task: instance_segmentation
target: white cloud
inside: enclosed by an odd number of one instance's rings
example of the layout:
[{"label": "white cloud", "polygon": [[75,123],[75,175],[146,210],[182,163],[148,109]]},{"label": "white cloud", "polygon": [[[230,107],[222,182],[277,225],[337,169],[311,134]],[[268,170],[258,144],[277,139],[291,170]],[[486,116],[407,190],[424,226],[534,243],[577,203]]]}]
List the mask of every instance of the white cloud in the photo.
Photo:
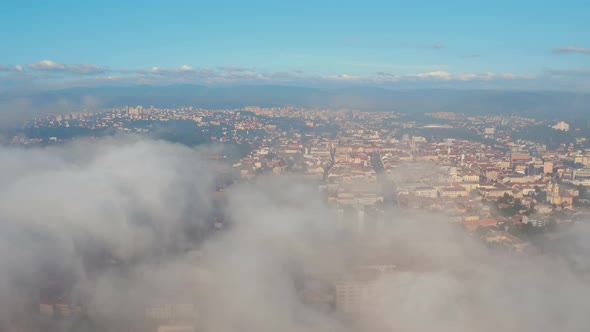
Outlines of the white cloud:
[{"label": "white cloud", "polygon": [[51,60],[43,60],[36,63],[30,64],[28,66],[29,69],[36,70],[63,70],[67,67],[65,65]]},{"label": "white cloud", "polygon": [[[364,71],[374,69],[373,74],[359,74],[361,68],[351,68],[350,72],[315,74],[305,72],[301,69],[280,71],[265,71],[261,68],[232,66],[196,67],[186,64],[173,68],[155,66],[151,68],[141,69],[111,69],[97,64],[64,64],[49,59],[25,65],[0,65],[0,86],[30,86],[34,81],[51,86],[71,87],[99,85],[108,82],[124,85],[145,84],[151,85],[172,84],[249,84],[253,83],[278,84],[308,84],[312,85],[333,84],[373,84],[380,85],[414,83],[424,86],[441,83],[448,84],[471,82],[486,82],[486,86],[492,86],[497,83],[509,80],[516,81],[528,80],[531,84],[546,76],[548,72],[531,75],[489,72],[477,73],[459,73],[450,71],[448,65],[401,65],[390,63],[364,62],[360,61],[346,62],[338,62],[340,66],[364,67]],[[549,78],[553,79],[557,76],[554,72]]]},{"label": "white cloud", "polygon": [[174,74],[183,73],[194,72],[195,70],[193,67],[185,64],[178,68],[163,68],[154,66],[148,71],[138,70],[134,71],[134,72],[142,74],[148,73],[149,74],[157,74],[161,75],[170,74]]},{"label": "white cloud", "polygon": [[[551,237],[539,237],[544,253],[515,255],[501,248],[492,248],[455,226],[451,226],[442,215],[388,208],[378,219],[366,214],[362,228],[346,226],[357,223],[356,212],[344,212],[343,223],[323,200],[316,187],[297,178],[273,177],[231,186],[224,191],[221,212],[214,208],[214,192],[219,165],[211,165],[206,158],[214,151],[148,140],[126,140],[121,138],[96,141],[78,141],[48,148],[0,148],[3,171],[0,175],[0,267],[3,273],[0,283],[0,309],[0,322],[4,327],[20,319],[31,301],[39,301],[38,290],[52,281],[56,289],[79,301],[89,321],[106,330],[144,330],[147,308],[183,308],[183,321],[205,331],[447,331],[585,331],[590,323],[586,305],[590,290],[587,278],[590,231],[585,223],[574,224]],[[366,309],[350,315],[326,308],[334,306],[334,281],[353,274],[367,264],[398,265],[394,272],[383,274],[375,284],[364,278],[362,284],[375,292],[361,301]],[[208,219],[216,212],[222,215],[224,223],[232,225],[209,236]],[[393,175],[411,177],[424,175],[418,169]],[[327,300],[322,309],[310,303],[315,299]]]},{"label": "white cloud", "polygon": [[76,64],[68,65],[61,63],[56,62],[52,60],[43,60],[36,63],[28,64],[27,67],[28,69],[36,71],[50,71],[65,72],[79,74],[95,74],[107,72],[108,68],[93,64]]},{"label": "white cloud", "polygon": [[233,72],[238,72],[251,71],[254,69],[250,69],[238,66],[218,66],[217,69],[222,71]]},{"label": "white cloud", "polygon": [[0,72],[21,72],[23,71],[23,67],[19,65],[1,65],[0,63]]},{"label": "white cloud", "polygon": [[574,45],[570,46],[569,46],[557,48],[552,51],[555,53],[562,54],[571,53],[575,53],[586,54],[590,55],[590,48],[583,47]]},{"label": "white cloud", "polygon": [[400,82],[409,81],[442,82],[477,81],[503,80],[524,79],[531,79],[535,77],[517,75],[510,73],[493,73],[489,72],[485,73],[463,73],[455,74],[440,70],[432,71],[413,74],[397,74],[385,72],[382,71],[373,76],[356,76],[344,74],[338,75],[332,75],[322,76],[322,79],[328,80],[343,81],[374,82],[375,83]]},{"label": "white cloud", "polygon": [[338,81],[352,81],[363,80],[364,78],[365,77],[345,74],[340,74],[336,75],[326,75],[321,77],[322,79]]},{"label": "white cloud", "polygon": [[104,67],[92,64],[77,64],[73,65],[70,65],[67,67],[69,71],[74,72],[81,74],[95,74],[107,72],[110,71],[105,67]]},{"label": "white cloud", "polygon": [[419,74],[411,75],[406,75],[405,77],[426,78],[441,79],[446,80],[451,79],[454,77],[452,75],[447,72],[443,71],[432,71],[434,72],[417,73]]}]

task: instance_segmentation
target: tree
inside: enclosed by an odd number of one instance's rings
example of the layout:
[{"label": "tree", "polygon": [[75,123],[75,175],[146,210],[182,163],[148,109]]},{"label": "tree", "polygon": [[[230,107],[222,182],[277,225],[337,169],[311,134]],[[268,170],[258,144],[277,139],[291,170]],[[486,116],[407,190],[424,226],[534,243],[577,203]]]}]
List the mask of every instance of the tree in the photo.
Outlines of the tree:
[{"label": "tree", "polygon": [[513,206],[516,211],[520,211],[522,208],[522,203],[520,199],[515,199],[513,205]]},{"label": "tree", "polygon": [[587,198],[587,192],[586,188],[582,185],[578,185],[577,187],[579,194],[579,198]]},{"label": "tree", "polygon": [[527,215],[535,214],[536,213],[535,206],[536,206],[534,202],[531,202],[531,203],[528,210],[526,214]]},{"label": "tree", "polygon": [[503,193],[505,194],[500,198],[499,198],[497,202],[500,203],[508,204],[509,203],[512,201],[512,196],[507,193]]}]

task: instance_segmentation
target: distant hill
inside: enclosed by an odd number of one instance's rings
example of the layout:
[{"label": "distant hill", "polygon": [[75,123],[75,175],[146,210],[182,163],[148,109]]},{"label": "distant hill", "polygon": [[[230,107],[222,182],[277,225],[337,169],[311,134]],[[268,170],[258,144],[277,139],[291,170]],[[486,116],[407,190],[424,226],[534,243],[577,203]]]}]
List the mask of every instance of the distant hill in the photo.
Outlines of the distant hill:
[{"label": "distant hill", "polygon": [[[104,86],[100,87],[74,88],[15,94],[0,93],[0,112],[10,112],[10,99],[26,100],[29,107],[47,111],[58,111],[62,108],[109,107],[128,105],[137,105],[162,107],[193,106],[216,109],[221,108],[234,108],[253,105],[269,107],[275,106],[292,105],[310,107],[358,109],[368,111],[390,111],[394,110],[406,113],[420,113],[445,111],[472,114],[501,114],[518,113],[539,118],[556,118],[585,116],[590,113],[590,94],[545,91],[535,92],[489,90],[442,90],[432,89],[410,90],[392,90],[371,87],[317,88],[290,86],[260,85],[225,86],[180,85],[158,86],[141,85],[126,87]],[[93,101],[87,106],[89,100]]]}]

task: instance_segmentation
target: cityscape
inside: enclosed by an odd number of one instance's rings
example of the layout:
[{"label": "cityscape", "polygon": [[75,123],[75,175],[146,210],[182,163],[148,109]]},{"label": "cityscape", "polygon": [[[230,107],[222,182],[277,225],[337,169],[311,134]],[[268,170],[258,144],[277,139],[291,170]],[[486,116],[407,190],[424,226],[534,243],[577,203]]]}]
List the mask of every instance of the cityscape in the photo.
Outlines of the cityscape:
[{"label": "cityscape", "polygon": [[[231,181],[249,181],[258,176],[292,175],[313,183],[337,209],[352,208],[362,215],[366,210],[391,205],[445,213],[453,222],[474,228],[481,226],[505,229],[506,241],[515,242],[517,238],[509,236],[528,225],[543,229],[556,223],[567,223],[582,218],[590,204],[585,189],[590,185],[590,151],[585,134],[587,128],[574,127],[562,120],[542,121],[516,115],[470,116],[450,112],[428,113],[420,120],[410,120],[398,112],[364,112],[356,110],[330,110],[308,109],[291,106],[273,108],[249,107],[232,110],[208,110],[190,107],[171,109],[133,106],[101,111],[52,115],[30,121],[24,127],[29,136],[13,136],[12,145],[47,145],[61,143],[78,135],[101,136],[105,133],[144,134],[163,130],[162,124],[177,122],[171,127],[178,137],[165,137],[184,144],[229,143],[233,149],[210,157],[227,161],[233,169]],[[525,139],[528,132],[539,128],[549,135],[567,133],[545,145],[546,135]]]},{"label": "cityscape", "polygon": [[590,87],[589,2],[567,0],[560,3],[500,0],[492,2],[318,1],[82,1],[57,0],[49,2],[6,1],[0,14],[0,270],[0,332],[497,332],[582,332],[590,329],[587,305],[590,294]]},{"label": "cityscape", "polygon": [[[223,202],[225,192],[242,183],[256,183],[264,178],[282,177],[304,183],[317,190],[317,199],[329,208],[334,229],[360,239],[369,238],[386,231],[391,220],[391,210],[396,209],[403,213],[427,213],[496,251],[525,258],[543,255],[544,249],[539,240],[560,235],[589,217],[590,205],[587,189],[590,185],[590,149],[587,145],[585,130],[561,120],[540,120],[514,115],[487,115],[475,116],[449,112],[426,113],[420,119],[396,112],[365,112],[358,110],[309,109],[292,106],[268,108],[253,106],[229,110],[208,110],[189,106],[175,109],[135,106],[119,108],[49,115],[30,120],[21,128],[22,134],[13,136],[8,146],[48,147],[63,145],[82,137],[99,140],[107,136],[149,137],[191,146],[217,144],[223,147],[208,154],[206,158],[225,167],[210,195]],[[404,268],[387,260],[357,265],[339,275],[304,275],[300,292],[301,300],[323,310],[364,316],[372,301],[379,298],[380,286],[388,276]],[[198,310],[192,301],[154,304],[145,308],[145,321],[160,327],[158,331],[193,331]],[[49,298],[40,302],[40,317],[69,321],[82,313],[83,309],[64,298]],[[229,225],[221,212],[209,221],[211,231],[220,231]],[[548,143],[545,136],[534,136],[533,130],[556,136]]]}]

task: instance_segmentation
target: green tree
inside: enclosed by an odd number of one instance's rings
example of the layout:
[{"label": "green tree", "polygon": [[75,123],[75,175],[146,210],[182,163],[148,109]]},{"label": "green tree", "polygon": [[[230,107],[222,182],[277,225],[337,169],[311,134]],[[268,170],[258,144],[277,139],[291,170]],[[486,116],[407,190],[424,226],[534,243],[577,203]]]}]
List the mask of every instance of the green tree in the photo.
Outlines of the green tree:
[{"label": "green tree", "polygon": [[509,203],[512,201],[512,196],[505,192],[503,196],[499,198],[497,202],[500,203],[508,204]]}]

